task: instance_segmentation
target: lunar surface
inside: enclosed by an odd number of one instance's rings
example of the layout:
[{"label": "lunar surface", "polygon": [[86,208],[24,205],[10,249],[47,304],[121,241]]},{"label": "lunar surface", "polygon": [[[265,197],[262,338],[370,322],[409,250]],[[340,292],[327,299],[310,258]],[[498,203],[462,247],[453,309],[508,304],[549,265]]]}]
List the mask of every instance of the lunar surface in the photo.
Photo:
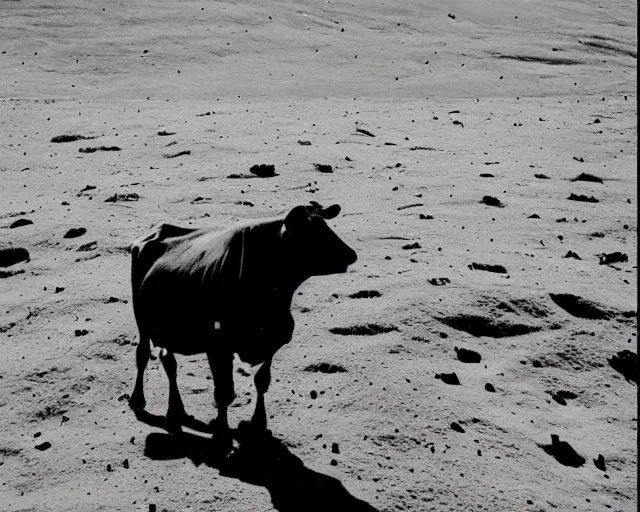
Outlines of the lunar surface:
[{"label": "lunar surface", "polygon": [[[7,511],[489,511],[635,511],[637,507],[637,4],[629,0],[441,2],[300,1],[256,2],[154,1],[114,2],[16,0],[0,2],[0,477],[0,510]],[[359,256],[347,273],[311,278],[296,291],[292,306],[296,327],[292,341],[275,354],[266,405],[270,433],[262,443],[244,443],[237,427],[255,408],[254,368],[235,360],[236,398],[228,412],[235,439],[233,453],[223,453],[207,426],[217,414],[207,356],[178,356],[178,383],[192,423],[173,435],[164,428],[169,382],[155,355],[146,372],[146,412],[137,416],[127,405],[134,384],[138,335],[131,304],[129,245],[157,223],[229,227],[248,220],[280,216],[309,201],[341,205],[342,213],[328,224]],[[257,306],[247,303],[248,323]]]}]

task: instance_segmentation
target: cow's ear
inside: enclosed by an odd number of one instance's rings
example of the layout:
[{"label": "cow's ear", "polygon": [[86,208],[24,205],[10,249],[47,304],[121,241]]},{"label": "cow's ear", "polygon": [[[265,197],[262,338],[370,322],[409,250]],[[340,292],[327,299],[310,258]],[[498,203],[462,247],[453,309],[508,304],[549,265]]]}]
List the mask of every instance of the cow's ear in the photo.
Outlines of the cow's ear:
[{"label": "cow's ear", "polygon": [[322,217],[323,218],[327,220],[337,217],[341,210],[341,207],[337,204],[335,204],[331,206],[323,209],[320,213]]},{"label": "cow's ear", "polygon": [[306,206],[296,206],[289,212],[285,218],[284,223],[286,229],[290,230],[294,230],[303,226],[308,220],[308,212]]}]

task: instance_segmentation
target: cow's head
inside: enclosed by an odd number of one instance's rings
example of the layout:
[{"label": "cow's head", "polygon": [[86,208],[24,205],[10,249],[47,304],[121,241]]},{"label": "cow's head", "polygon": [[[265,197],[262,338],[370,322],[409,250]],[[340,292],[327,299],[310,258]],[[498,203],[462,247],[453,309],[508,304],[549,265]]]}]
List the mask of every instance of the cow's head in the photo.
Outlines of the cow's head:
[{"label": "cow's head", "polygon": [[357,259],[357,254],[331,230],[325,221],[336,217],[340,213],[341,207],[336,204],[326,208],[313,201],[310,206],[296,206],[285,217],[282,230],[282,238],[287,256],[287,260],[300,272],[308,276],[329,274],[346,272],[348,266],[354,263]]}]

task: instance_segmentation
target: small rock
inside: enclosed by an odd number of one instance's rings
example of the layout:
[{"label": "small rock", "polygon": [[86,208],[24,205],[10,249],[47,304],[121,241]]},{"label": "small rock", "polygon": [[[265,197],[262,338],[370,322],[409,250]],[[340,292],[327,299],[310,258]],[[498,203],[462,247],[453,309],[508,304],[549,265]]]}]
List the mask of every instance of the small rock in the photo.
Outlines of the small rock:
[{"label": "small rock", "polygon": [[403,250],[407,250],[420,249],[421,247],[419,243],[417,242],[411,244],[407,244],[403,246],[402,247]]},{"label": "small rock", "polygon": [[567,253],[564,257],[565,258],[573,258],[579,260],[581,260],[581,257],[576,253],[570,250]]},{"label": "small rock", "polygon": [[597,459],[594,459],[594,463],[596,467],[600,470],[604,472],[606,471],[606,466],[604,456],[601,454],[599,454]]},{"label": "small rock", "polygon": [[447,374],[446,373],[440,374],[436,374],[435,378],[441,380],[445,383],[451,385],[460,385],[460,382],[455,372]]},{"label": "small rock", "polygon": [[24,261],[29,261],[30,257],[29,252],[24,248],[14,248],[10,248],[0,249],[0,267],[8,267]]},{"label": "small rock", "polygon": [[35,446],[35,448],[40,451],[44,451],[48,449],[52,446],[50,442],[47,441]]},{"label": "small rock", "polygon": [[337,466],[338,463],[337,462],[335,459],[332,459],[330,463],[333,466]]},{"label": "small rock", "polygon": [[336,454],[340,454],[339,446],[338,443],[334,442],[333,444],[332,442],[332,453]]},{"label": "small rock", "polygon": [[11,224],[10,227],[12,229],[29,225],[33,224],[33,221],[32,221],[28,219],[18,219]]},{"label": "small rock", "polygon": [[480,202],[490,206],[499,207],[501,208],[505,206],[504,205],[500,200],[492,196],[487,195],[486,194]]},{"label": "small rock", "polygon": [[451,425],[450,425],[453,430],[460,433],[465,433],[465,431],[463,427],[456,422],[452,422]]},{"label": "small rock", "polygon": [[485,386],[485,390],[492,393],[496,392],[495,387],[490,383],[486,383]]},{"label": "small rock", "polygon": [[310,397],[315,400],[316,399],[318,395],[316,391],[314,390],[313,389],[310,393]]},{"label": "small rock", "polygon": [[125,459],[123,462],[123,466],[125,469],[129,469],[129,463],[128,459]]},{"label": "small rock", "polygon": [[628,255],[620,252],[615,252],[607,254],[603,254],[599,256],[600,260],[599,264],[601,265],[622,262],[628,262]]},{"label": "small rock", "polygon": [[82,227],[78,227],[80,228],[72,228],[67,231],[63,237],[64,238],[75,238],[81,236],[87,232],[86,228]]},{"label": "small rock", "polygon": [[275,169],[275,165],[261,164],[259,165],[254,165],[250,168],[250,172],[256,176],[264,178],[276,176]]}]

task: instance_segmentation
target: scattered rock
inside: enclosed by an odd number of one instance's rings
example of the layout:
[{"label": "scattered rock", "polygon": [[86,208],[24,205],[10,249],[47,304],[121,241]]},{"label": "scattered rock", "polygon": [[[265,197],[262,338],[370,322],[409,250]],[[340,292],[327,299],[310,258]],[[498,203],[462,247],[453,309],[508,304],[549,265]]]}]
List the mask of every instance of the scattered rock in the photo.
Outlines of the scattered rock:
[{"label": "scattered rock", "polygon": [[569,197],[566,199],[583,202],[597,203],[600,201],[597,199],[593,196],[589,197],[585,195],[577,195],[573,193],[571,193]]},{"label": "scattered rock", "polygon": [[329,374],[338,373],[344,373],[348,371],[340,365],[336,364],[332,364],[325,362],[310,365],[304,368],[304,371],[313,372],[317,372]]},{"label": "scattered rock", "polygon": [[461,314],[457,316],[438,318],[438,320],[452,328],[466,332],[476,337],[485,336],[495,338],[500,338],[521,335],[539,331],[540,327],[531,325],[514,323],[508,321],[474,315]]},{"label": "scattered rock", "polygon": [[544,174],[540,173],[541,174],[535,174],[534,176],[538,179],[550,179],[550,177],[549,177]]},{"label": "scattered rock", "polygon": [[336,454],[340,454],[339,446],[338,443],[334,442],[333,444],[332,442],[332,450],[331,448],[332,453]]},{"label": "scattered rock", "polygon": [[[6,278],[25,273],[25,269],[13,269],[11,270],[0,270],[0,279],[2,278]],[[1,328],[0,327],[0,332],[2,332]]]},{"label": "scattered rock", "polygon": [[76,329],[75,332],[75,336],[78,337],[84,336],[88,334],[89,332],[88,330],[84,329]]},{"label": "scattered rock", "polygon": [[86,228],[82,227],[78,227],[80,228],[72,228],[67,231],[64,236],[62,237],[67,239],[71,238],[75,238],[79,237],[83,235],[87,232]]},{"label": "scattered rock", "polygon": [[129,201],[138,201],[140,196],[136,193],[116,193],[111,196],[107,198],[104,202],[108,202]]},{"label": "scattered rock", "polygon": [[52,446],[50,442],[46,441],[42,443],[35,446],[35,447],[37,450],[44,451],[48,449]]},{"label": "scattered rock", "polygon": [[258,165],[254,165],[250,168],[250,172],[255,175],[262,178],[266,178],[276,176],[275,169],[274,165],[262,164]]},{"label": "scattered rock", "polygon": [[335,459],[332,459],[330,463],[333,466],[337,466],[338,463],[337,462]]},{"label": "scattered rock", "polygon": [[453,347],[456,353],[459,360],[464,363],[481,363],[481,355],[475,351],[463,348]]},{"label": "scattered rock", "polygon": [[91,185],[87,185],[79,192],[82,193],[91,190],[97,189],[96,188],[96,186]]},{"label": "scattered rock", "polygon": [[320,172],[325,173],[332,173],[333,171],[332,166],[327,164],[319,164],[315,163],[317,164],[313,164],[315,169]]},{"label": "scattered rock", "polygon": [[19,219],[13,222],[9,227],[12,229],[25,226],[28,225],[32,225],[33,221],[26,219],[22,218],[24,219]]},{"label": "scattered rock", "polygon": [[116,146],[109,146],[111,147],[104,146],[100,146],[98,147],[94,147],[80,148],[79,151],[81,153],[94,153],[98,151],[121,151],[121,148]]},{"label": "scattered rock", "polygon": [[596,320],[601,319],[607,319],[611,317],[612,313],[599,306],[595,303],[578,296],[570,294],[555,294],[551,293],[550,297],[556,305],[563,309],[574,317]]},{"label": "scattered rock", "polygon": [[159,136],[171,136],[176,134],[176,132],[170,132],[163,130],[162,131],[158,131],[157,134]]},{"label": "scattered rock", "polygon": [[581,257],[576,253],[570,250],[569,250],[565,256],[563,257],[566,258],[573,258],[579,260],[581,260]]},{"label": "scattered rock", "polygon": [[83,252],[90,251],[96,249],[97,245],[97,241],[93,241],[86,243],[79,246],[76,250],[76,252]]},{"label": "scattered rock", "polygon": [[431,215],[428,215],[420,214],[419,217],[422,220],[432,220],[435,218]]},{"label": "scattered rock", "polygon": [[491,206],[500,207],[500,208],[504,207],[504,204],[498,199],[492,196],[486,195],[482,198],[481,203]]},{"label": "scattered rock", "polygon": [[357,132],[370,137],[374,137],[376,136],[367,130],[361,128],[357,128],[356,131]]},{"label": "scattered rock", "polygon": [[381,293],[375,290],[362,290],[357,292],[350,295],[349,294],[349,298],[355,299],[368,298],[376,298],[381,297]]},{"label": "scattered rock", "polygon": [[453,14],[451,13],[450,12],[447,16],[452,19],[455,20],[456,18],[457,17]]},{"label": "scattered rock", "polygon": [[496,177],[493,174],[489,173],[482,173],[478,176],[485,178],[491,178]]},{"label": "scattered rock", "polygon": [[411,208],[425,206],[421,203],[411,203],[413,204],[409,204],[401,206],[397,208],[398,211],[407,209]]},{"label": "scattered rock", "polygon": [[443,382],[450,385],[461,385],[459,380],[455,372],[451,373],[448,373],[436,374],[434,378],[439,379]]},{"label": "scattered rock", "polygon": [[460,125],[463,129],[464,127],[464,126],[462,122],[458,120],[454,120],[453,123],[455,125]]},{"label": "scattered rock", "polygon": [[636,372],[637,370],[637,354],[634,353],[628,350],[618,351],[617,354],[608,359],[609,365],[624,376],[627,381],[637,382]]},{"label": "scattered rock", "polygon": [[606,471],[606,466],[604,456],[601,454],[599,454],[597,459],[594,459],[594,465],[600,470],[604,472]]},{"label": "scattered rock", "polygon": [[584,163],[584,161],[583,157],[575,157],[574,155],[573,159],[579,162]]},{"label": "scattered rock", "polygon": [[562,223],[567,222],[567,219],[565,218],[558,218],[560,219],[556,219],[557,224],[558,223]]},{"label": "scattered rock", "polygon": [[52,143],[62,143],[71,142],[79,140],[86,140],[95,139],[95,136],[84,136],[75,134],[77,135],[64,135],[54,136],[51,140]]},{"label": "scattered rock", "polygon": [[311,141],[302,140],[298,140],[298,144],[306,146],[310,146],[311,145]]},{"label": "scattered rock", "polygon": [[30,258],[29,253],[25,248],[15,248],[10,248],[0,249],[0,267],[8,267],[24,261],[29,261]]},{"label": "scattered rock", "polygon": [[533,219],[540,219],[540,216],[537,214],[533,214],[528,217],[528,218]]},{"label": "scattered rock", "polygon": [[400,331],[396,326],[378,324],[368,323],[370,324],[365,324],[346,327],[336,327],[329,329],[332,334],[345,335],[368,336],[375,335],[382,333],[387,333],[393,331]]},{"label": "scattered rock", "polygon": [[315,400],[316,399],[318,395],[317,391],[313,390],[310,393],[310,395],[311,399]]},{"label": "scattered rock", "polygon": [[577,468],[581,466],[585,463],[585,459],[575,451],[575,450],[567,441],[560,441],[558,435],[553,434],[551,435],[552,443],[549,445],[540,445],[543,450],[548,454],[553,456],[558,462],[566,466]]},{"label": "scattered rock", "polygon": [[485,386],[485,390],[492,393],[496,392],[495,387],[490,383],[486,383]]},{"label": "scattered rock", "polygon": [[130,466],[129,463],[128,459],[125,459],[123,462],[123,466],[125,469],[129,469]]},{"label": "scattered rock", "polygon": [[163,157],[169,159],[174,158],[185,155],[190,155],[192,151],[188,150],[184,150],[179,152],[171,154],[164,154]]},{"label": "scattered rock", "polygon": [[419,243],[417,242],[411,244],[407,244],[403,246],[402,247],[403,250],[407,250],[420,249],[421,247]]},{"label": "scattered rock", "polygon": [[506,268],[501,265],[474,263],[469,266],[473,269],[476,270],[488,271],[489,272],[506,274],[507,272]]},{"label": "scattered rock", "polygon": [[438,151],[438,149],[433,147],[423,146],[414,146],[410,148],[408,148],[412,151],[420,150],[429,151]]},{"label": "scattered rock", "polygon": [[443,278],[433,278],[428,280],[428,281],[431,285],[438,286],[442,286],[450,283],[450,279],[445,277],[441,277]]},{"label": "scattered rock", "polygon": [[453,430],[460,433],[465,433],[465,431],[464,429],[460,424],[456,422],[452,422],[450,426],[452,430]]},{"label": "scattered rock", "polygon": [[604,183],[603,179],[600,178],[594,175],[586,173],[582,173],[569,181],[575,182],[577,181],[594,182],[603,184]]},{"label": "scattered rock", "polygon": [[213,114],[215,114],[215,112],[211,111],[209,111],[204,113],[198,114],[196,114],[196,117],[209,116]]},{"label": "scattered rock", "polygon": [[605,264],[609,264],[621,262],[628,262],[628,255],[620,252],[614,252],[612,253],[599,255],[599,260],[600,258],[599,264],[601,265]]}]

